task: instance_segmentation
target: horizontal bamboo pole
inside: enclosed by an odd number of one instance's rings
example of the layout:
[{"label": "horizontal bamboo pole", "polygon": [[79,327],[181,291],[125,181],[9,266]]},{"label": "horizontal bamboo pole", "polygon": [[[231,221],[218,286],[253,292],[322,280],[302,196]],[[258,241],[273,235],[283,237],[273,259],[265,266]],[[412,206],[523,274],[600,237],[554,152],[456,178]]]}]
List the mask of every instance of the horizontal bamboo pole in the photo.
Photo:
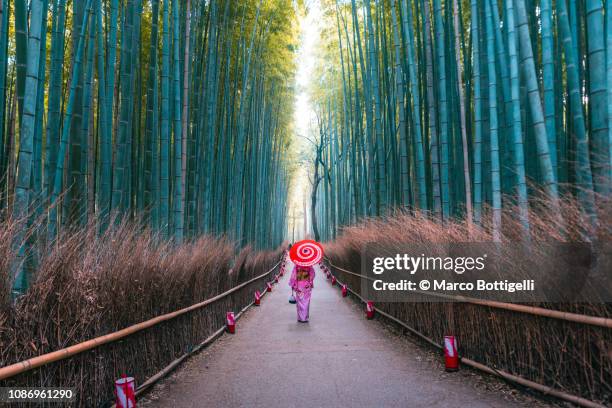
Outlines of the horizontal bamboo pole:
[{"label": "horizontal bamboo pole", "polygon": [[[200,350],[213,342],[224,333],[227,327],[223,326],[208,337],[191,351],[174,360],[160,371],[148,379],[136,389],[135,396],[139,397],[149,388],[173,371],[176,368],[186,359]],[[113,404],[113,408],[117,407]]]},{"label": "horizontal bamboo pole", "polygon": [[460,359],[462,363],[493,375],[496,375],[507,380],[536,390],[546,395],[550,395],[567,401],[583,407],[594,408],[606,408],[606,407],[593,401],[558,390],[552,388],[511,374],[501,370],[497,370],[467,358],[462,357]]},{"label": "horizontal bamboo pole", "polygon": [[55,351],[48,353],[20,362],[0,368],[0,380],[6,379],[44,365],[52,363],[98,347],[105,344],[117,341],[128,336],[195,310],[205,307],[235,292],[252,283],[265,277],[274,271],[282,261],[279,261],[268,271],[256,277],[214,297],[179,310],[159,316],[114,332],[80,343]]},{"label": "horizontal bamboo pole", "polygon": [[[457,295],[449,295],[432,292],[428,292],[415,290],[414,292],[423,295],[434,297],[442,298],[454,301],[473,304],[523,313],[551,318],[578,323],[608,328],[612,328],[612,319],[603,317],[592,316],[560,311],[531,306],[488,300],[484,300]],[[341,268],[328,261],[331,266],[338,270],[364,279],[373,280],[372,278]]]},{"label": "horizontal bamboo pole", "polygon": [[[149,388],[173,371],[185,360],[189,357],[195,354],[212,343],[224,333],[227,327],[224,325],[191,350],[174,360],[160,371],[148,379],[138,387],[135,392],[135,396],[139,397],[145,393]],[[237,322],[249,308],[253,306],[255,302],[253,300],[239,312],[235,317]],[[260,299],[263,299],[266,293],[265,288],[262,291]],[[114,408],[117,405],[113,405]]]},{"label": "horizontal bamboo pole", "polygon": [[[531,381],[519,376],[517,376],[501,370],[494,369],[485,365],[464,357],[459,357],[462,363],[471,367],[487,373],[524,386],[530,388],[534,389],[546,395],[550,395],[557,398],[570,402],[583,407],[592,408],[605,408],[605,406],[584,398],[560,391],[536,382]],[[436,342],[418,331],[399,319],[383,311],[376,307],[374,307],[377,313],[393,321],[430,344],[439,349],[443,349],[442,345]],[[359,299],[363,303],[367,302],[361,296],[347,286],[347,290]],[[335,268],[356,275],[355,273],[337,267],[330,263]],[[340,287],[343,284],[336,278]]]}]

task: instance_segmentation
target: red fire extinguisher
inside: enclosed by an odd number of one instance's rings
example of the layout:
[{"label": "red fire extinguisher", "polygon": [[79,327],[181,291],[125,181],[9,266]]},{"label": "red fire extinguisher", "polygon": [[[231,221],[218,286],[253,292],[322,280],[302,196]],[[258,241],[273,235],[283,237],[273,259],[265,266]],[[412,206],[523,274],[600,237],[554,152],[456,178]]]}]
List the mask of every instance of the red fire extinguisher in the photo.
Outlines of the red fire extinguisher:
[{"label": "red fire extinguisher", "polygon": [[374,303],[371,301],[367,301],[366,306],[366,315],[367,319],[373,319],[374,317],[375,312]]},{"label": "red fire extinguisher", "polygon": [[272,287],[271,283],[268,282],[267,285],[267,292],[272,292]]},{"label": "red fire extinguisher", "polygon": [[331,283],[333,287],[335,285],[337,281],[335,276],[332,275]]},{"label": "red fire extinguisher", "polygon": [[455,336],[444,336],[444,347],[445,363],[445,367],[446,371],[457,371],[459,367],[459,361],[457,349],[457,344]]},{"label": "red fire extinguisher", "polygon": [[343,284],[342,287],[341,294],[342,292],[342,297],[346,297],[348,293],[346,284]]},{"label": "red fire extinguisher", "polygon": [[235,332],[235,317],[233,312],[227,312],[226,317],[227,325],[227,329],[230,334],[234,334]]},{"label": "red fire extinguisher", "polygon": [[260,304],[261,295],[259,291],[255,291],[254,298],[255,296],[255,303],[254,301],[255,306],[259,306]]}]

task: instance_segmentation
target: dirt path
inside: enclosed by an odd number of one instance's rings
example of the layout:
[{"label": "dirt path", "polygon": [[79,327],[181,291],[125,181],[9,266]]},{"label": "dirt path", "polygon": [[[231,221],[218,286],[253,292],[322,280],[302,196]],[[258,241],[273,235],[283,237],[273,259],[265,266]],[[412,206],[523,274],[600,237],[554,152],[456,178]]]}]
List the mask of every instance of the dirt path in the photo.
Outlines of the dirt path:
[{"label": "dirt path", "polygon": [[475,407],[546,406],[543,402],[526,397],[493,378],[483,377],[466,368],[456,373],[444,373],[440,356],[393,333],[382,322],[365,320],[361,307],[351,300],[341,298],[339,291],[331,286],[319,272],[315,281],[309,324],[296,323],[295,306],[288,303],[287,275],[274,287],[274,291],[263,299],[260,308],[251,308],[238,323],[236,335],[225,335],[205,351],[192,358],[174,374],[156,386],[139,405],[150,407],[437,407]]}]

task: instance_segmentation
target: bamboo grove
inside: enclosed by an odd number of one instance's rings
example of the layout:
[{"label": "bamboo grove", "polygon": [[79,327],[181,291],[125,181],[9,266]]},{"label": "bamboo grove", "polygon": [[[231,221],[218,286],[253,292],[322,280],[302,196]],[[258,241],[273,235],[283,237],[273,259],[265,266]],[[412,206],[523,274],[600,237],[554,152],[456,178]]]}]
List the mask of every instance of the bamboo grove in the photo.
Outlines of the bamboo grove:
[{"label": "bamboo grove", "polygon": [[425,211],[437,220],[463,219],[470,225],[490,225],[497,240],[503,235],[502,212],[506,208],[515,208],[525,233],[529,233],[529,209],[535,196],[544,194],[555,212],[555,202],[564,197],[576,197],[587,221],[597,223],[596,208],[610,198],[612,187],[612,2],[599,0],[323,0],[327,23],[323,35],[324,49],[314,94],[317,99],[321,154],[315,165],[322,176],[313,202],[320,221],[321,239],[333,239],[339,226],[351,224],[363,217],[381,215],[399,207]]},{"label": "bamboo grove", "polygon": [[[290,0],[0,0],[1,11],[0,26],[0,189],[0,207],[6,215],[25,222],[16,240],[20,262],[14,269],[16,291],[23,291],[28,285],[28,262],[35,258],[35,242],[53,242],[63,228],[76,228],[94,223],[101,233],[115,220],[132,219],[179,243],[205,233],[226,235],[240,246],[272,247],[283,239],[288,172],[286,153],[289,142],[294,69],[295,9]],[[39,223],[33,235],[25,230]]]}]

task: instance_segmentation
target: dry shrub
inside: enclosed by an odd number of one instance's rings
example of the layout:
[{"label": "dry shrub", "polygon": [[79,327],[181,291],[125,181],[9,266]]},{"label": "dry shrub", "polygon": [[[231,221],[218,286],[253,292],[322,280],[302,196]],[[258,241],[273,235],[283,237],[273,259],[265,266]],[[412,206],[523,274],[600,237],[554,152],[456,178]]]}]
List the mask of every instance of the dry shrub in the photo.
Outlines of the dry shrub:
[{"label": "dry shrub", "polygon": [[[603,328],[464,303],[385,303],[376,305],[440,344],[444,335],[453,334],[457,336],[462,355],[488,365],[558,389],[607,403],[612,402],[612,330]],[[326,255],[334,265],[360,274],[362,251],[365,245],[376,243],[389,253],[395,250],[404,250],[408,244],[486,242],[493,240],[489,222],[470,231],[465,222],[456,220],[445,223],[436,222],[423,213],[397,212],[387,217],[365,220],[358,225],[346,228],[336,241],[325,244]],[[602,243],[609,245],[612,240],[612,202],[600,198],[597,213],[597,223],[593,223],[581,213],[575,200],[566,198],[558,203],[559,211],[551,211],[551,203],[541,199],[533,200],[529,214],[531,230],[530,248],[535,249],[549,241],[581,242],[587,236],[594,237],[595,248],[602,248]],[[565,304],[540,304],[535,306],[605,317],[612,317],[610,304],[595,303]],[[503,213],[503,241],[514,242],[521,240],[521,223],[517,218],[518,210],[511,207]],[[360,278],[338,271],[340,279],[360,294],[361,288]],[[491,218],[488,209],[483,216],[483,221]],[[604,277],[609,280],[611,276],[608,269]]]},{"label": "dry shrub", "polygon": [[[0,228],[0,311],[8,307],[10,303],[10,292],[11,288],[10,281],[10,275],[11,261],[14,257],[11,242],[12,244],[12,238],[18,225],[14,221],[10,219],[0,223],[1,227]],[[0,213],[0,220],[2,219],[2,215]]]},{"label": "dry shrub", "polygon": [[[249,248],[243,249],[236,263],[233,244],[227,240],[204,237],[178,246],[162,241],[150,232],[126,223],[114,227],[101,237],[97,235],[95,223],[78,231],[63,232],[50,250],[41,252],[40,266],[28,291],[13,304],[7,300],[10,284],[8,276],[11,259],[11,240],[15,227],[9,221],[0,222],[0,283],[5,307],[0,312],[0,366],[4,366],[106,334],[169,312],[183,308],[212,297],[269,270],[280,258],[281,250],[256,253]],[[76,387],[79,406],[102,406],[113,398],[113,380],[123,375],[134,376],[138,385],[224,325],[226,311],[238,311],[251,302],[254,290],[263,288],[264,280],[259,280],[204,308],[189,313],[118,341],[0,382],[0,385]]]}]

